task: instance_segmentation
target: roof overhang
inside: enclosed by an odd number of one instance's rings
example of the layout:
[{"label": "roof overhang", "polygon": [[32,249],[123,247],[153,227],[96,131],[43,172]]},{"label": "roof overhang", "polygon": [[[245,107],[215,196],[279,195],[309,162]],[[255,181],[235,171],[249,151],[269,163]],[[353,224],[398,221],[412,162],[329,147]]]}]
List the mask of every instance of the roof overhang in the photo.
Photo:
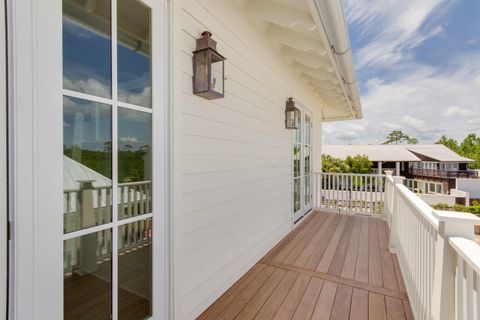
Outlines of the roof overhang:
[{"label": "roof overhang", "polygon": [[245,7],[251,15],[260,21],[266,37],[276,46],[292,68],[317,97],[321,106],[324,120],[329,121],[358,119],[363,118],[358,91],[348,33],[341,0],[248,0]]}]

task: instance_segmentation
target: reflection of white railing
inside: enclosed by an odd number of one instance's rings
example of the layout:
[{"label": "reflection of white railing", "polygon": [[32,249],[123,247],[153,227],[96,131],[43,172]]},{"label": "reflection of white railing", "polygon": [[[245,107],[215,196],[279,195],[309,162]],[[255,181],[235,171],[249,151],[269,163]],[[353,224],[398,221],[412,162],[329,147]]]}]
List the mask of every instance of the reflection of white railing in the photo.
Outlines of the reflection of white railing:
[{"label": "reflection of white railing", "polygon": [[[79,189],[64,190],[64,229],[65,233],[112,222],[112,188],[108,186],[94,187],[91,181],[81,181]],[[111,233],[108,229],[92,234],[83,236],[75,241],[67,241],[64,248],[64,268],[71,271],[80,264],[80,268],[84,269],[87,267],[81,265],[87,260],[92,261],[96,259],[95,263],[101,263],[104,258],[108,260],[111,253]],[[151,199],[151,181],[135,182],[118,184],[117,202],[118,206],[118,219],[123,219],[151,213],[152,204]],[[139,220],[119,227],[119,241],[118,246],[119,254],[148,244],[151,238],[151,220]],[[85,253],[81,253],[83,241],[87,241],[90,247],[92,242],[96,243],[96,253],[89,259],[81,258]]]},{"label": "reflection of white railing", "polygon": [[[79,238],[65,242],[64,249],[64,267],[66,275],[77,269],[81,269],[84,272],[92,272],[96,270],[100,264],[110,261],[112,245],[111,240],[111,231],[108,229],[91,234],[87,234]],[[118,242],[118,255],[123,256],[130,253],[147,246],[151,245],[152,231],[152,223],[151,219],[145,219],[126,224],[119,227]],[[96,243],[96,250],[93,252],[90,250],[92,243]]]},{"label": "reflection of white railing", "polygon": [[151,181],[139,181],[141,182],[122,183],[117,185],[119,189],[118,194],[118,201],[119,207],[118,211],[119,219],[145,214],[151,212]]},{"label": "reflection of white railing", "polygon": [[438,211],[434,210],[403,185],[403,178],[387,176],[385,183],[385,216],[390,228],[390,246],[392,251],[396,252],[415,319],[480,319],[480,297],[479,293],[480,285],[480,247],[473,241],[474,237],[473,224],[480,224],[480,219],[472,215]]},{"label": "reflection of white railing", "polygon": [[[111,221],[111,209],[112,197],[111,186],[94,187],[91,181],[80,182],[80,189],[64,190],[64,224],[65,232],[69,232],[88,227],[107,223]],[[134,182],[118,184],[118,192],[117,196],[118,210],[118,217],[121,219],[146,214],[151,212],[151,181],[141,181],[139,182]]]},{"label": "reflection of white railing", "polygon": [[383,211],[384,191],[384,184],[385,176],[381,175],[361,174],[326,173],[314,173],[314,179],[316,194],[314,207],[319,208],[343,211],[371,213],[380,213]]}]

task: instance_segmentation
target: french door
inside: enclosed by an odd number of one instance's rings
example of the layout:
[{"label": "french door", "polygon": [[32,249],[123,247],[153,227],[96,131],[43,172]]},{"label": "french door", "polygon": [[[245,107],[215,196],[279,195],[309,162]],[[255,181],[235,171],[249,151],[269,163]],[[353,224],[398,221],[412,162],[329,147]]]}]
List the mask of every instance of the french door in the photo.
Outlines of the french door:
[{"label": "french door", "polygon": [[93,1],[63,0],[63,223],[63,319],[147,319],[154,315],[154,302],[162,289],[156,285],[154,270],[165,262],[156,246],[155,237],[161,237],[155,226],[163,221],[159,217],[162,198],[161,176],[155,173],[162,163],[157,155],[164,154],[161,141],[162,135],[154,128],[159,126],[155,120],[164,107],[164,99],[152,89],[159,78],[155,73],[160,72],[159,59],[154,28],[159,26],[153,1],[127,0],[97,0]]},{"label": "french door", "polygon": [[294,215],[293,220],[296,222],[312,209],[312,165],[311,161],[312,155],[312,139],[311,135],[312,129],[312,120],[311,115],[305,108],[301,113],[301,123],[299,127],[293,131],[293,209]]},{"label": "french door", "polygon": [[11,7],[9,11],[9,89],[9,206],[12,223],[11,256],[9,270],[9,314],[11,319],[114,319],[169,319],[167,312],[168,281],[167,248],[168,239],[166,194],[168,118],[166,91],[166,53],[165,16],[167,0],[54,0],[38,3],[26,0],[7,0]]}]

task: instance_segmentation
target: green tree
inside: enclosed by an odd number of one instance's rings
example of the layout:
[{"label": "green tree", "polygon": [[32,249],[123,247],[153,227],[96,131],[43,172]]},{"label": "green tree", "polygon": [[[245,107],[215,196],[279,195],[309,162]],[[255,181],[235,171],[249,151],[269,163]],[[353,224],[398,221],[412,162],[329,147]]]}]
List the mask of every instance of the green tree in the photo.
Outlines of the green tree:
[{"label": "green tree", "polygon": [[371,171],[373,164],[366,155],[349,156],[344,160],[327,155],[323,154],[322,157],[322,172],[339,173],[368,173]]},{"label": "green tree", "polygon": [[475,160],[475,162],[469,164],[468,166],[473,169],[480,169],[480,137],[478,137],[475,133],[471,133],[464,139],[460,145],[460,154],[465,157]]},{"label": "green tree", "polygon": [[453,139],[454,138],[449,138],[444,135],[442,135],[442,137],[434,144],[442,144],[449,148],[453,151],[460,154],[460,148],[458,144],[457,140]]},{"label": "green tree", "polygon": [[339,159],[340,158],[335,158],[329,155],[323,154],[322,157],[322,171],[325,172],[340,173],[344,173],[348,172],[348,167],[343,160]]},{"label": "green tree", "polygon": [[460,155],[470,159],[475,160],[475,162],[469,163],[468,167],[472,169],[480,169],[480,138],[474,133],[467,135],[460,144],[454,138],[449,138],[444,135],[435,143],[438,144],[442,144],[446,146],[452,150]]},{"label": "green tree", "polygon": [[411,137],[400,130],[395,130],[393,131],[387,135],[386,140],[382,143],[385,144],[400,144],[405,142],[409,144],[418,144],[419,142],[417,138]]},{"label": "green tree", "polygon": [[346,164],[348,168],[348,172],[351,173],[365,174],[371,172],[371,171],[373,164],[366,155],[357,155],[353,157],[349,156],[345,159],[344,163]]},{"label": "green tree", "polygon": [[407,142],[407,144],[417,144],[419,143],[418,139],[417,139],[413,137],[408,137]]}]

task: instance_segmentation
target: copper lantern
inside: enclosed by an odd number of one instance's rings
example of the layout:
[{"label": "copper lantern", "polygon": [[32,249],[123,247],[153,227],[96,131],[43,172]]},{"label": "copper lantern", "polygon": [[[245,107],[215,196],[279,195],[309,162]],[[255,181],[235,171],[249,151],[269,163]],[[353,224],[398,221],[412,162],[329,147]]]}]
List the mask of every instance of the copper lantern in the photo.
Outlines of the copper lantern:
[{"label": "copper lantern", "polygon": [[196,51],[193,52],[193,93],[206,99],[216,99],[224,97],[224,62],[225,58],[217,52],[216,47],[217,43],[211,38],[212,34],[208,31],[202,32],[202,38],[196,40]]},{"label": "copper lantern", "polygon": [[288,129],[295,129],[299,128],[300,122],[300,111],[299,109],[295,107],[295,102],[294,102],[292,97],[290,97],[286,103],[285,116],[285,127]]}]

